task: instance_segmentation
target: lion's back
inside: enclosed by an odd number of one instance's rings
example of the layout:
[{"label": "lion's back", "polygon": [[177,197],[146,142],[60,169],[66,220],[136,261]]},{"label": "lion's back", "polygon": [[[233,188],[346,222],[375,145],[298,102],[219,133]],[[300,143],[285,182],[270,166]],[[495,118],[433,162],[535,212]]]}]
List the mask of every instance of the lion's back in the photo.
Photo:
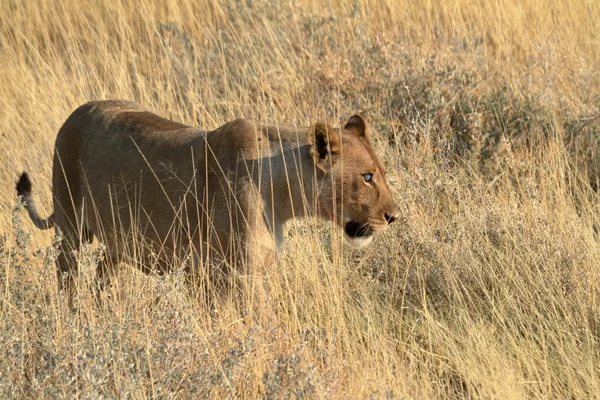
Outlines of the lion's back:
[{"label": "lion's back", "polygon": [[[193,151],[200,147],[206,132],[163,118],[134,102],[117,100],[89,102],[81,106],[70,115],[60,130],[56,140],[53,179],[53,192],[63,207],[73,198],[87,198],[86,202],[95,206],[98,216],[108,220],[116,203],[121,205],[130,203],[134,200],[138,202],[136,206],[157,210],[164,210],[165,219],[172,219],[171,206],[186,189],[192,180],[194,168],[193,163],[199,161]],[[129,218],[126,211],[121,218]],[[153,218],[158,218],[155,211]]]}]

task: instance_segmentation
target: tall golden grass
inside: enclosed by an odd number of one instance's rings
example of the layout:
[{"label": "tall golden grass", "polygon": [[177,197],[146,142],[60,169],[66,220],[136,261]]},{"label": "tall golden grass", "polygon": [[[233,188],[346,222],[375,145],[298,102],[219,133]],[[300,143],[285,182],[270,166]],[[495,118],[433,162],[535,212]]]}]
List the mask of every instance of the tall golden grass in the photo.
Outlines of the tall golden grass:
[{"label": "tall golden grass", "polygon": [[[258,1],[22,1],[0,1],[0,180],[5,188],[0,194],[0,397],[132,397],[485,398],[591,398],[600,393],[599,285],[598,196],[600,133],[600,4],[596,1],[389,1],[385,0],[264,2]],[[211,129],[233,118],[246,117],[292,125],[307,125],[319,119],[339,122],[356,112],[367,116],[375,129],[376,147],[388,166],[392,189],[401,205],[403,220],[363,252],[348,248],[337,229],[307,220],[291,224],[281,256],[269,272],[270,293],[279,321],[279,326],[255,326],[232,306],[213,316],[185,294],[179,274],[158,278],[124,268],[106,300],[97,305],[90,289],[97,248],[81,251],[81,287],[74,308],[56,290],[51,233],[36,231],[16,204],[13,184],[22,169],[31,172],[40,209],[51,213],[51,159],[55,134],[70,112],[86,101],[107,98],[134,99],[175,120]]]}]

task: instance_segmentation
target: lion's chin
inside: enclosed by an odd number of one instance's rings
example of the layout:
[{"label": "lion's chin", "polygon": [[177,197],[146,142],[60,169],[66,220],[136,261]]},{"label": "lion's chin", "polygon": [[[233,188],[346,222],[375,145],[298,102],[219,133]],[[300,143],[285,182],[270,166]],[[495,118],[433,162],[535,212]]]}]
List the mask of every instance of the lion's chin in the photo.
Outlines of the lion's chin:
[{"label": "lion's chin", "polygon": [[347,234],[343,236],[345,236],[347,240],[353,247],[358,248],[363,248],[367,246],[372,242],[373,236],[351,237]]},{"label": "lion's chin", "polygon": [[348,221],[344,226],[344,230],[345,236],[349,243],[353,246],[358,248],[367,246],[372,241],[373,231],[369,225],[365,224],[361,224],[357,222],[353,221]]}]

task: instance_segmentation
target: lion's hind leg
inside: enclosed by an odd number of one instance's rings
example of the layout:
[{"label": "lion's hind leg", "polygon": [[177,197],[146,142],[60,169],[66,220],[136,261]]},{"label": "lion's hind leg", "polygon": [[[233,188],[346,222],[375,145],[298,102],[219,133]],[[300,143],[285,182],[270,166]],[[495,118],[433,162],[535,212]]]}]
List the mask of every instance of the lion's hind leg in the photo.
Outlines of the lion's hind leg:
[{"label": "lion's hind leg", "polygon": [[91,243],[93,239],[93,234],[85,228],[73,229],[72,223],[66,223],[58,216],[56,219],[56,225],[57,235],[60,239],[60,243],[58,248],[59,252],[56,262],[58,285],[59,290],[65,293],[71,301],[75,292],[80,260],[79,256],[82,244],[87,243]]}]

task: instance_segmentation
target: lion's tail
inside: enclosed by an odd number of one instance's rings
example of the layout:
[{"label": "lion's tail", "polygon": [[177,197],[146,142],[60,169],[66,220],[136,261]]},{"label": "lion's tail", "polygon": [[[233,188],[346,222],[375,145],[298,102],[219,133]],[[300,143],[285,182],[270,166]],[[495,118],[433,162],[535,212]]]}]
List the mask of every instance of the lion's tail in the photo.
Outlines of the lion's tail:
[{"label": "lion's tail", "polygon": [[23,172],[16,186],[16,189],[19,196],[22,196],[25,201],[25,207],[27,210],[31,219],[37,228],[44,230],[54,227],[54,213],[46,219],[41,218],[36,208],[32,193],[32,187],[28,172]]}]

